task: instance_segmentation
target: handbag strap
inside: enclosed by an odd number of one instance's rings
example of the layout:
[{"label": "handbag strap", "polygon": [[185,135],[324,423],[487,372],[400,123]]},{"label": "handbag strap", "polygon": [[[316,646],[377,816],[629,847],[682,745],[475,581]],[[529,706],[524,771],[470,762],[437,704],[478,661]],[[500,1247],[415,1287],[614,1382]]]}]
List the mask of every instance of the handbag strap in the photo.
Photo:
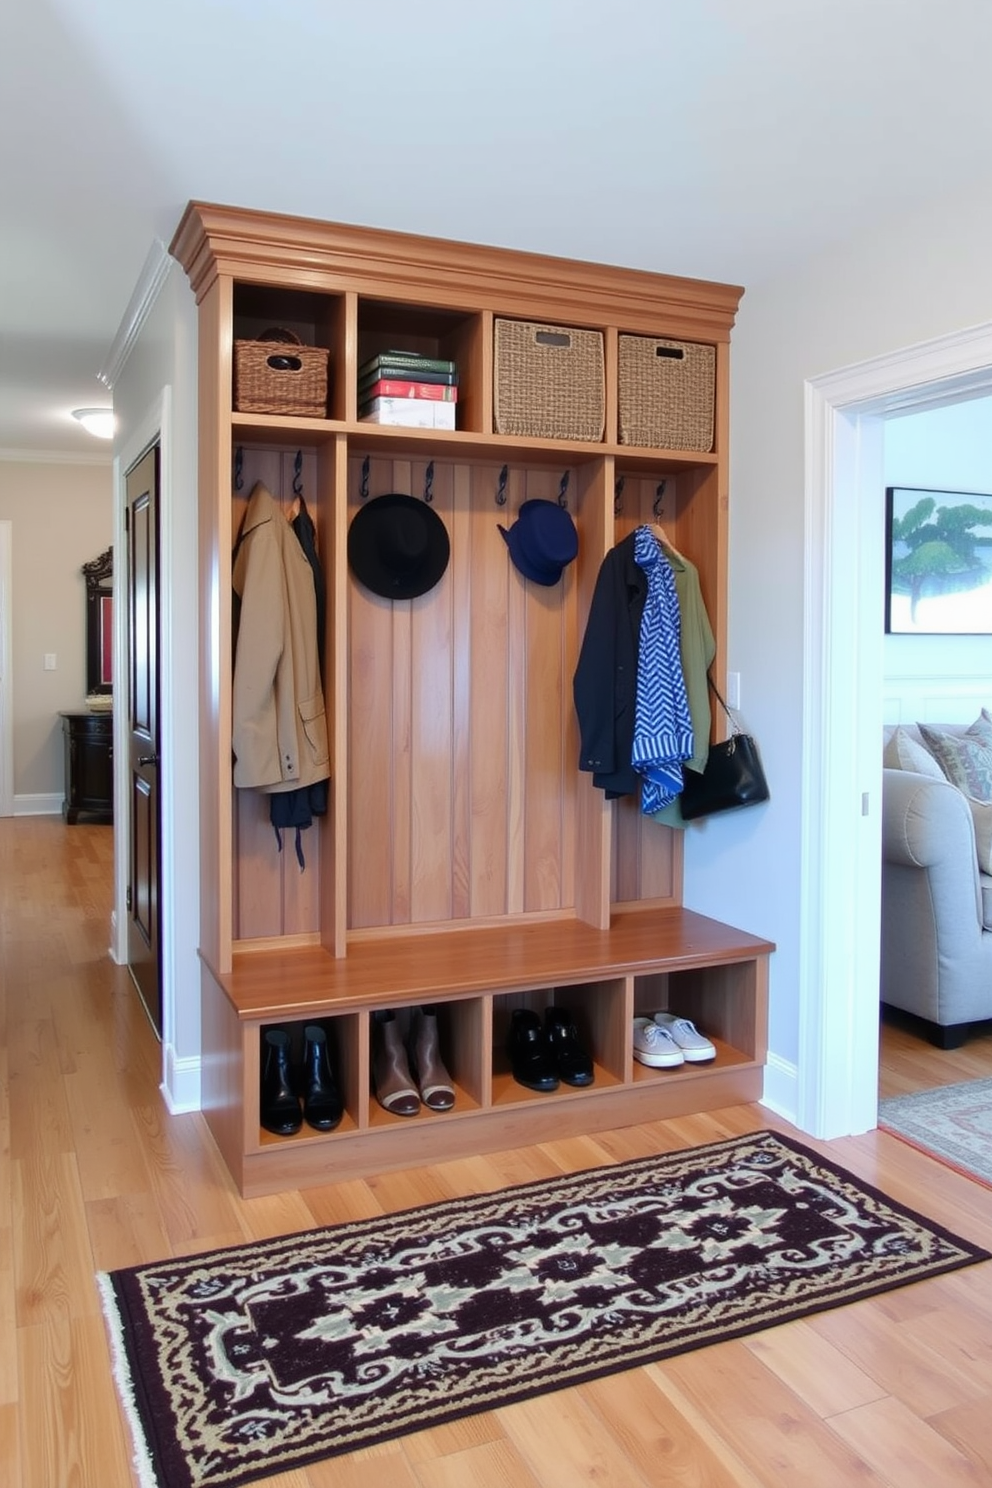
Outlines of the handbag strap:
[{"label": "handbag strap", "polygon": [[707,671],[707,680],[709,687],[716,697],[730,721],[733,734],[739,734],[741,731],[739,723],[734,714],[728,706],[714,683],[709,671]]}]

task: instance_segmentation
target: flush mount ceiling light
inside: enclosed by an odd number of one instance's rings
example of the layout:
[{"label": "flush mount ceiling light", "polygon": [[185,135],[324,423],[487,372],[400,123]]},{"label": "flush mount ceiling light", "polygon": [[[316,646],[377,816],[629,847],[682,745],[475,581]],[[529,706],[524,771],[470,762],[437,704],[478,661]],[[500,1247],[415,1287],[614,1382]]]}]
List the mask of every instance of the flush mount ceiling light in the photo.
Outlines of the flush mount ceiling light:
[{"label": "flush mount ceiling light", "polygon": [[98,438],[109,439],[113,437],[114,429],[114,419],[113,410],[109,408],[84,408],[72,411],[72,417],[81,423],[88,432]]}]

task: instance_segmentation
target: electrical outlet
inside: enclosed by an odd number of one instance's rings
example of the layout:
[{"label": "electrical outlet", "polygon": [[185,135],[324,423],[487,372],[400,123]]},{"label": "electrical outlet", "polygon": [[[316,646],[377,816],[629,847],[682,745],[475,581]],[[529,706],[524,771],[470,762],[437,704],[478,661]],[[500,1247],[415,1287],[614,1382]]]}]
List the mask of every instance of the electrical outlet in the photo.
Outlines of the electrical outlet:
[{"label": "electrical outlet", "polygon": [[732,708],[740,708],[740,673],[736,671],[727,672],[727,698],[728,706]]},{"label": "electrical outlet", "polygon": [[45,653],[44,658],[44,669],[47,671],[52,671],[56,670],[56,653]]}]

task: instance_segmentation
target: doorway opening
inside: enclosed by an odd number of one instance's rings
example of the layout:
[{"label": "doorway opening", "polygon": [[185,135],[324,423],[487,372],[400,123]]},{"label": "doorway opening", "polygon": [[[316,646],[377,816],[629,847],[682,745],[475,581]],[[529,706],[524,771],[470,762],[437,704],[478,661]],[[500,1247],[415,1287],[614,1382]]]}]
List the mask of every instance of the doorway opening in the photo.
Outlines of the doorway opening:
[{"label": "doorway opening", "polygon": [[800,933],[800,999],[797,1122],[804,1130],[823,1138],[869,1130],[877,1118],[881,762],[884,521],[883,420],[894,414],[980,395],[992,389],[992,324],[970,329],[810,380],[806,385],[805,576],[803,766],[802,803],[804,892]]}]

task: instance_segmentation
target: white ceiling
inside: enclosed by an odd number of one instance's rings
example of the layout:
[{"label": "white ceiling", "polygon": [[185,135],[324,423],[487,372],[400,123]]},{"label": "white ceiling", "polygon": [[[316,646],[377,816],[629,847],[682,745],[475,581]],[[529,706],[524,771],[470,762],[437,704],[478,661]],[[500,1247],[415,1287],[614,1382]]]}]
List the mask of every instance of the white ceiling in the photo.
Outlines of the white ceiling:
[{"label": "white ceiling", "polygon": [[187,199],[197,198],[753,285],[915,203],[992,180],[988,71],[992,47],[990,0],[612,0],[419,0],[52,0],[5,0],[0,23],[0,449],[91,455],[96,443],[67,418],[72,407],[110,402],[97,378],[154,240],[168,243]]}]

